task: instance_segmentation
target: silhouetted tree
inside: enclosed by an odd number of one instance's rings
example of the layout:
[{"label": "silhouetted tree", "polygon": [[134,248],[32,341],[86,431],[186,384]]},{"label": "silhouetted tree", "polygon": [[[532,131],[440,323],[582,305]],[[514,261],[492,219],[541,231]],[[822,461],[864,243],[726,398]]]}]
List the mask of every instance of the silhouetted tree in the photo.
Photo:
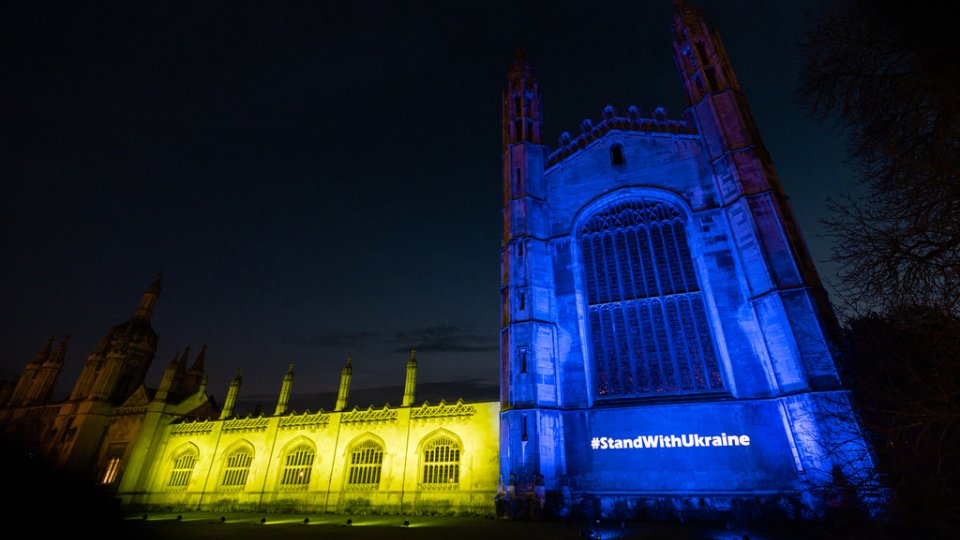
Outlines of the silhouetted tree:
[{"label": "silhouetted tree", "polygon": [[897,523],[915,532],[924,529],[938,537],[960,527],[960,384],[960,318],[934,309],[918,308],[901,308],[884,314],[860,317],[847,322],[845,377],[853,392],[863,425],[871,438],[881,476],[894,493],[890,508]]},{"label": "silhouetted tree", "polygon": [[868,0],[847,0],[830,9],[801,43],[806,55],[800,91],[801,101],[814,113],[824,118],[836,118],[849,137],[849,153],[858,167],[863,193],[832,201],[833,218],[827,221],[829,233],[835,240],[833,259],[842,265],[840,288],[844,299],[855,307],[882,308],[903,305],[929,305],[959,314],[960,301],[960,41],[956,37],[958,27],[945,2],[876,2]]},{"label": "silhouetted tree", "polygon": [[843,0],[829,9],[800,44],[806,55],[800,90],[801,101],[818,117],[836,120],[849,138],[849,153],[859,172],[859,193],[831,201],[832,217],[825,222],[834,241],[833,261],[840,264],[839,299],[847,309],[844,376],[872,441],[880,472],[893,493],[891,517],[914,536],[926,533],[938,537],[955,532],[960,522],[960,325],[960,41],[956,37],[957,25],[946,2],[877,2],[865,0]]}]

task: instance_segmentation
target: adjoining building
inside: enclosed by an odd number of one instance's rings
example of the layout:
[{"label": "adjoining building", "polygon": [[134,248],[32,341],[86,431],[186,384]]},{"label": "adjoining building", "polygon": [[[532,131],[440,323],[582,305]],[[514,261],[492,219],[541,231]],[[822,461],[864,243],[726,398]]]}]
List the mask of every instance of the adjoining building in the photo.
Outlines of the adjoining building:
[{"label": "adjoining building", "polygon": [[564,132],[555,150],[544,145],[539,83],[529,62],[519,55],[509,69],[503,100],[503,227],[501,288],[501,401],[416,403],[416,356],[411,354],[401,406],[347,408],[353,365],[344,365],[337,402],[331,411],[289,411],[295,369],[287,370],[273,415],[233,415],[243,377],[233,379],[221,411],[207,393],[203,350],[190,365],[188,352],[170,361],[156,390],[143,385],[158,342],[149,320],[160,293],[160,277],[147,289],[132,319],[111,329],[88,359],[68,399],[51,403],[50,394],[64,363],[66,340],[52,353],[52,341],[30,362],[17,382],[0,391],[0,431],[110,491],[127,507],[235,510],[487,513],[655,517],[726,512],[740,504],[771,505],[790,516],[816,516],[835,498],[837,486],[854,486],[852,497],[879,498],[871,485],[872,457],[836,368],[835,317],[719,36],[697,9],[679,0],[673,22],[674,55],[690,106],[676,119],[658,107],[649,118],[631,106],[624,117],[609,105],[597,123],[585,119],[576,137]]},{"label": "adjoining building", "polygon": [[498,402],[416,402],[416,352],[407,360],[404,392],[399,406],[348,408],[353,361],[343,366],[337,399],[332,411],[289,411],[295,367],[287,369],[273,414],[233,415],[242,382],[241,372],[231,381],[223,407],[219,410],[206,388],[204,348],[189,365],[189,351],[177,356],[167,366],[157,389],[144,386],[145,374],[156,353],[157,338],[149,320],[160,293],[160,276],[146,290],[134,317],[112,329],[88,359],[68,399],[50,403],[50,393],[63,365],[66,341],[52,354],[48,343],[28,365],[23,375],[1,395],[0,429],[5,438],[32,449],[52,463],[112,493],[127,508],[230,511],[257,510],[281,511],[493,514],[498,483]]}]

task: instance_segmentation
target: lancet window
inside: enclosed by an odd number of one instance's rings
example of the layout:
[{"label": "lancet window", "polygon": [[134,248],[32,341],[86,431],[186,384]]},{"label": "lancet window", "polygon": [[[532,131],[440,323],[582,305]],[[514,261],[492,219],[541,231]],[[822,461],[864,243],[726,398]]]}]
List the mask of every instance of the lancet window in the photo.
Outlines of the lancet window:
[{"label": "lancet window", "polygon": [[253,459],[252,453],[247,448],[242,448],[234,451],[227,457],[222,480],[222,486],[229,487],[240,487],[245,486],[249,475],[250,469]]},{"label": "lancet window", "polygon": [[358,490],[374,490],[379,488],[384,451],[380,445],[372,440],[368,440],[353,447],[350,452],[348,475],[346,484],[349,489]]},{"label": "lancet window", "polygon": [[458,442],[447,436],[441,436],[426,444],[423,451],[422,481],[421,489],[457,489],[459,484],[461,448]]},{"label": "lancet window", "polygon": [[170,478],[168,482],[168,487],[185,487],[189,485],[192,472],[197,461],[197,454],[189,450],[182,453],[175,459],[171,472]]},{"label": "lancet window", "polygon": [[281,479],[281,486],[307,486],[311,478],[311,473],[316,455],[315,450],[307,444],[300,444],[286,453],[284,460],[284,466]]}]

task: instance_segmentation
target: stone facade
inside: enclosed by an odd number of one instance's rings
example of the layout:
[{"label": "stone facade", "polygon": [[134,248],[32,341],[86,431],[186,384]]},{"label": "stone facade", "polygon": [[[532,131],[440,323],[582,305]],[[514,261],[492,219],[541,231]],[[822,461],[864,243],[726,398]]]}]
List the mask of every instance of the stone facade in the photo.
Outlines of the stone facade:
[{"label": "stone facade", "polygon": [[532,66],[519,54],[509,71],[503,99],[503,229],[501,289],[501,472],[512,500],[528,500],[562,514],[578,507],[605,514],[644,515],[660,504],[720,511],[742,500],[777,499],[792,512],[816,513],[824,507],[823,493],[839,474],[855,485],[864,482],[873,462],[835,368],[835,318],[719,36],[698,9],[678,1],[673,28],[675,58],[690,105],[677,119],[658,108],[647,118],[634,106],[624,116],[608,105],[599,121],[584,120],[576,137],[564,132],[555,150],[544,145],[539,86]]},{"label": "stone facade", "polygon": [[158,446],[139,445],[134,452],[147,454],[139,474],[125,473],[117,494],[126,506],[180,509],[304,511],[354,513],[366,512],[389,513],[493,514],[498,476],[497,437],[499,407],[497,403],[459,403],[360,409],[339,412],[295,413],[278,416],[188,421],[164,424],[157,436]]}]

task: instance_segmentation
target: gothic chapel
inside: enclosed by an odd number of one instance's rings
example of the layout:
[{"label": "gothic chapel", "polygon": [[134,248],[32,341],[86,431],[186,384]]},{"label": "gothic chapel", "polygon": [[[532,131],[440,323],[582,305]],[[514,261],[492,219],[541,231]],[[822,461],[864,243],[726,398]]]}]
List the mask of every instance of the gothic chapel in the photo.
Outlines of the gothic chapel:
[{"label": "gothic chapel", "polygon": [[[352,360],[343,367],[338,398],[330,411],[289,411],[295,366],[287,369],[273,414],[234,415],[242,374],[231,381],[222,409],[207,395],[204,350],[191,363],[187,352],[170,361],[157,388],[144,385],[159,339],[149,320],[162,288],[160,276],[147,288],[131,319],[111,329],[88,359],[68,398],[53,402],[51,392],[63,365],[67,342],[46,345],[15,382],[0,389],[0,431],[104,489],[129,508],[422,513],[664,516],[679,512],[722,512],[746,501],[771,501],[789,516],[816,516],[824,507],[823,488],[839,477],[863,487],[874,462],[836,368],[834,315],[720,38],[697,8],[678,0],[673,22],[673,53],[689,106],[677,119],[658,108],[648,117],[632,106],[623,114],[607,105],[598,121],[584,120],[576,134],[564,133],[555,149],[544,142],[540,90],[533,67],[520,55],[509,68],[503,97],[500,402],[417,402],[415,354],[407,361],[404,393],[399,406],[349,407]],[[867,503],[878,492],[863,488],[859,494]]]}]

